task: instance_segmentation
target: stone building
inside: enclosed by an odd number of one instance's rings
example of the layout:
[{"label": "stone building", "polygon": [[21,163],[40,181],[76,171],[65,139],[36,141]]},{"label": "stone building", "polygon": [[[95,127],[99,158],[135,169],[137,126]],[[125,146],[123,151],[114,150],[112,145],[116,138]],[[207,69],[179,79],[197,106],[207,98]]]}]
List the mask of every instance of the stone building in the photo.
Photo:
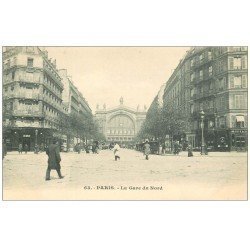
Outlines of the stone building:
[{"label": "stone building", "polygon": [[142,111],[138,105],[136,110],[126,106],[125,107],[123,99],[121,96],[120,101],[120,105],[109,109],[107,109],[105,103],[101,109],[97,104],[97,108],[95,116],[96,120],[98,121],[100,132],[104,134],[108,142],[116,141],[122,144],[127,144],[132,143],[146,117],[146,113],[147,109],[145,105]]},{"label": "stone building", "polygon": [[63,112],[62,105],[62,97],[63,85],[56,67],[56,61],[49,59],[46,51],[38,47],[27,47],[5,47],[3,53],[3,123],[4,135],[6,142],[8,148],[13,150],[18,148],[19,144],[27,145],[31,151],[35,144],[47,144],[52,137],[59,137],[58,132],[60,129],[60,119]]},{"label": "stone building", "polygon": [[[61,77],[64,88],[62,95],[62,102],[65,107],[67,107],[67,114],[73,114],[81,116],[83,119],[87,119],[88,117],[92,117],[92,111],[88,103],[85,99],[82,94],[75,86],[71,76],[68,75],[66,69],[60,69],[59,72],[60,77]],[[80,138],[77,138],[77,135],[68,134],[68,139],[69,147],[73,149],[73,145],[80,141]]]},{"label": "stone building", "polygon": [[247,76],[248,72],[247,61],[247,47],[195,47],[190,49],[181,61],[167,82],[164,95],[164,100],[165,108],[170,109],[181,116],[185,125],[183,128],[183,138],[178,139],[185,139],[192,143],[193,147],[199,147],[201,143],[201,122],[200,111],[203,110],[205,114],[204,125],[204,135],[207,146],[214,150],[220,150],[220,147],[227,147],[229,151],[241,148],[247,149]]},{"label": "stone building", "polygon": [[68,75],[66,69],[59,69],[59,74],[62,79],[63,84],[64,88],[62,95],[62,100],[64,104],[68,107],[68,112],[71,113],[79,114],[85,116],[87,116],[92,115],[92,111],[88,103],[85,99],[80,91],[75,86],[71,76]]}]

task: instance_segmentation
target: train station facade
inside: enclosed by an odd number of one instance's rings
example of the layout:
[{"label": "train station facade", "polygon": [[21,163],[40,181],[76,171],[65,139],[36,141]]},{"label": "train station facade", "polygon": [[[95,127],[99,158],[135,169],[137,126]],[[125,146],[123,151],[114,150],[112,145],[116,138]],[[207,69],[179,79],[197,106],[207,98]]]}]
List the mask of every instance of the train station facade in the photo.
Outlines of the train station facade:
[{"label": "train station facade", "polygon": [[125,145],[128,144],[133,143],[136,136],[140,129],[142,124],[146,117],[146,109],[145,105],[142,111],[139,106],[135,109],[128,107],[124,105],[123,99],[121,96],[119,106],[114,107],[107,110],[105,103],[102,108],[97,107],[95,117],[98,122],[99,126],[100,132],[104,134],[106,138],[106,141],[110,143],[115,141]]}]

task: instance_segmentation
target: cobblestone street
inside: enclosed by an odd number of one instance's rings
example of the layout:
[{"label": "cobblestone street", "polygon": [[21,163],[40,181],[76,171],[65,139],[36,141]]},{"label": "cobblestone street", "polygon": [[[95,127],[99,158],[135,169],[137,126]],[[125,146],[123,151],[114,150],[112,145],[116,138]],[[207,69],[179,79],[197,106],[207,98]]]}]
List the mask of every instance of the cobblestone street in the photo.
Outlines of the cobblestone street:
[{"label": "cobblestone street", "polygon": [[56,171],[51,170],[51,181],[45,181],[45,175],[47,164],[47,157],[45,153],[41,153],[37,155],[33,153],[24,154],[20,155],[16,152],[9,152],[3,163],[3,195],[4,199],[40,199],[44,200],[49,199],[57,199],[61,200],[68,199],[72,200],[85,199],[97,200],[106,199],[132,199],[149,200],[153,199],[170,200],[177,200],[181,199],[194,200],[198,199],[205,200],[210,200],[223,199],[228,200],[247,199],[247,153],[212,153],[208,156],[201,156],[196,151],[193,158],[188,158],[186,152],[182,152],[179,156],[168,155],[164,156],[150,155],[149,161],[145,160],[143,155],[139,152],[131,150],[123,149],[120,161],[114,162],[113,152],[108,150],[102,151],[98,154],[90,154],[62,153],[62,172],[65,177],[64,179],[58,179]]}]

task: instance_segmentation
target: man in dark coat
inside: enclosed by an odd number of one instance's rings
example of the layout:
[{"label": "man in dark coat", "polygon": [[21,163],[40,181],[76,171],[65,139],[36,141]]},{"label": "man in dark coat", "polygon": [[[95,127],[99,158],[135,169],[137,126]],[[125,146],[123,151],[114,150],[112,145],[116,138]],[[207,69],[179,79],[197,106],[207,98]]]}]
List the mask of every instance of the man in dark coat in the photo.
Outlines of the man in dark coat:
[{"label": "man in dark coat", "polygon": [[28,149],[28,145],[26,144],[25,143],[24,148],[25,154],[27,154]]},{"label": "man in dark coat", "polygon": [[3,139],[2,150],[2,159],[4,159],[4,158],[7,154],[7,147],[5,142]]},{"label": "man in dark coat", "polygon": [[56,170],[60,179],[64,178],[65,177],[61,175],[61,168],[60,163],[61,159],[60,155],[60,151],[56,140],[53,140],[53,144],[49,145],[49,146],[46,151],[46,153],[48,156],[48,167],[46,173],[46,180],[50,180],[50,172],[52,169]]},{"label": "man in dark coat", "polygon": [[144,145],[144,155],[146,156],[146,160],[149,160],[150,149],[150,145],[148,141],[147,139]]},{"label": "man in dark coat", "polygon": [[191,144],[188,144],[188,148],[187,146],[188,152],[188,157],[193,157],[192,147]]}]

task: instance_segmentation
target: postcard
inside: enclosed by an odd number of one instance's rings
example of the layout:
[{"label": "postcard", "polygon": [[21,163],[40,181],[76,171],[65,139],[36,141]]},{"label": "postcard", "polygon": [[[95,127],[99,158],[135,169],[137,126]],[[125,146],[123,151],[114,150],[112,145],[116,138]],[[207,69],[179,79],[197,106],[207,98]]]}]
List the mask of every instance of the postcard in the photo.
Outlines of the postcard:
[{"label": "postcard", "polygon": [[175,200],[247,200],[247,185],[248,127],[247,123],[248,67],[247,63],[248,47],[237,46],[202,47],[76,47],[8,46],[2,48],[2,98],[3,102],[2,111],[3,123],[2,146],[3,200]]}]

